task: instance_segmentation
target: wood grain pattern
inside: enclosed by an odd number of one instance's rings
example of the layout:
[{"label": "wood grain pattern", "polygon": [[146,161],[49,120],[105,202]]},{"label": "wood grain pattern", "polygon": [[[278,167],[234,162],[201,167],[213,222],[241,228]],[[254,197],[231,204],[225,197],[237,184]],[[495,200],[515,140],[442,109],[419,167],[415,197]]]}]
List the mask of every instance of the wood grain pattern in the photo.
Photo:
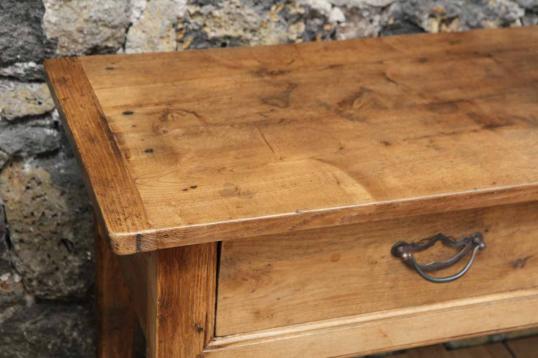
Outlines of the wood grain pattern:
[{"label": "wood grain pattern", "polygon": [[131,296],[126,283],[123,279],[120,269],[118,258],[111,251],[103,230],[99,230],[96,240],[96,264],[97,268],[96,277],[96,298],[98,311],[99,313],[97,330],[98,334],[97,357],[102,358],[127,358],[135,356],[135,339],[138,327],[135,312],[130,304]]},{"label": "wood grain pattern", "polygon": [[392,37],[376,39],[270,47],[192,51],[182,53],[84,57],[77,60],[52,60],[46,64],[51,86],[62,108],[117,253],[123,254],[191,244],[258,236],[437,212],[538,200],[538,117],[538,26],[518,29],[485,30],[466,33]]},{"label": "wood grain pattern", "polygon": [[533,289],[435,304],[381,312],[293,326],[226,337],[218,338],[211,342],[203,356],[207,358],[241,358],[254,357],[261,358],[284,357],[350,357],[433,344],[448,340],[467,338],[479,335],[491,334],[538,325],[538,290]]},{"label": "wood grain pattern", "polygon": [[135,255],[121,256],[122,268],[127,275],[129,286],[135,297],[132,305],[136,310],[146,337],[147,358],[178,357],[198,357],[214,335],[214,324],[217,258],[216,243],[210,243]]},{"label": "wood grain pattern", "polygon": [[[531,203],[408,218],[392,221],[378,222],[248,240],[229,241],[222,244],[217,301],[217,337],[333,318],[429,304],[451,300],[538,287],[538,203]],[[484,234],[487,247],[478,257],[470,272],[462,278],[449,284],[432,284],[422,279],[390,254],[392,245],[398,241],[414,242],[440,232],[460,238],[478,231]],[[440,261],[452,256],[455,252],[438,245],[417,256],[420,262]],[[436,275],[447,275],[460,269],[455,267]]]},{"label": "wood grain pattern", "polygon": [[202,245],[194,245],[178,249],[158,251],[157,297],[153,302],[156,306],[156,314],[153,318],[157,323],[156,335],[148,339],[153,342],[148,353],[148,357],[197,357],[203,350],[214,334],[214,320],[216,279],[216,242]]},{"label": "wood grain pattern", "polygon": [[[352,225],[275,237],[225,242],[222,247],[217,312],[217,335],[221,336],[349,315],[428,304],[440,301],[538,287],[538,203],[515,205],[407,218],[401,220]],[[390,255],[391,246],[397,241],[416,241],[440,232],[459,237],[478,231],[484,233],[488,248],[481,253],[472,269],[464,278],[446,285],[430,284]],[[419,261],[428,262],[452,256],[454,252],[437,248],[428,250],[439,256],[419,255]]]},{"label": "wood grain pattern", "polygon": [[57,107],[61,114],[74,147],[86,175],[87,183],[99,214],[98,219],[104,226],[106,237],[112,240],[114,251],[121,251],[120,247],[131,247],[128,251],[137,251],[137,240],[122,240],[116,237],[119,233],[136,233],[148,227],[144,206],[124,161],[123,156],[109,129],[105,114],[103,113],[91,86],[78,59],[74,58],[62,58],[45,61],[45,67],[52,94]]}]

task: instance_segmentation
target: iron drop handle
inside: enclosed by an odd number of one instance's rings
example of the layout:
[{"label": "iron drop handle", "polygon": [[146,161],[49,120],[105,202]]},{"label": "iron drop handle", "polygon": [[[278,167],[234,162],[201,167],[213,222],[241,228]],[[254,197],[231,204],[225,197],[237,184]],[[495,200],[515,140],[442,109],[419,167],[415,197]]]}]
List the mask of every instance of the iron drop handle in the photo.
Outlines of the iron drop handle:
[{"label": "iron drop handle", "polygon": [[[482,234],[478,232],[467,237],[457,240],[442,234],[438,234],[428,238],[413,243],[409,243],[401,241],[396,243],[392,246],[391,252],[393,256],[401,259],[405,264],[413,269],[423,278],[434,283],[447,283],[458,279],[467,273],[474,262],[479,251],[485,249],[486,245]],[[444,261],[421,264],[417,262],[413,254],[417,252],[423,251],[435,245],[438,241],[444,245],[459,250],[454,256]],[[460,261],[470,254],[470,257],[466,265],[459,271],[452,275],[444,277],[436,277],[429,274],[429,273],[450,267]]]}]

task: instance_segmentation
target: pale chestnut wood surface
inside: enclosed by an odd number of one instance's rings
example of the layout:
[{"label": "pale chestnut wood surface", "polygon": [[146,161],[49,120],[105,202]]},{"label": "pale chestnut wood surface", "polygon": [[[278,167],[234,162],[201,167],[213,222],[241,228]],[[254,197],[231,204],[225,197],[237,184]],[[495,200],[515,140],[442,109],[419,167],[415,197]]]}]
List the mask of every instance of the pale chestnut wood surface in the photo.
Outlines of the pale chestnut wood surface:
[{"label": "pale chestnut wood surface", "polygon": [[259,358],[288,357],[351,357],[433,344],[449,340],[459,339],[526,328],[537,325],[538,309],[538,289],[533,289],[432,304],[323,321],[236,335],[214,339],[204,351],[205,358],[240,358],[255,357]]},{"label": "pale chestnut wood surface", "polygon": [[296,231],[378,219],[526,201],[538,200],[538,26],[517,29],[485,30],[454,34],[400,36],[363,40],[251,48],[190,51],[181,53],[103,56],[51,60],[46,63],[49,82],[79,154],[116,253],[124,254],[198,243]]},{"label": "pale chestnut wood surface", "polygon": [[160,251],[154,254],[156,271],[154,289],[154,297],[148,301],[150,308],[148,312],[150,326],[146,337],[148,358],[171,357],[198,357],[213,336],[214,330],[214,300],[216,269],[216,242]]},{"label": "pale chestnut wood surface", "polygon": [[[217,304],[217,337],[334,318],[430,304],[452,300],[538,287],[538,203],[534,202],[385,221],[314,230],[274,237],[222,242]],[[479,254],[472,268],[463,278],[448,284],[436,284],[425,281],[391,254],[391,246],[398,241],[414,242],[440,232],[459,238],[477,232],[483,233],[487,248]],[[454,255],[455,251],[439,244],[416,256],[423,263],[444,260]],[[459,265],[433,275],[447,275],[455,272],[467,262],[465,258]]]},{"label": "pale chestnut wood surface", "polygon": [[198,357],[214,336],[215,308],[217,243],[208,243],[158,251],[137,255],[119,256],[121,265],[132,293],[131,307],[136,311],[142,329],[146,338],[147,358],[170,357]]}]

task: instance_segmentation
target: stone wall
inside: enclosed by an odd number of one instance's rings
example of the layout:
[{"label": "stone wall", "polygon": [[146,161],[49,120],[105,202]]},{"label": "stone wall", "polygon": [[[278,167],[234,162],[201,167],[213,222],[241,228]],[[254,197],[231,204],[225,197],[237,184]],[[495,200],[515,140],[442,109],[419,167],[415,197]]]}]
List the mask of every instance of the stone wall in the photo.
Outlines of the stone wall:
[{"label": "stone wall", "polygon": [[42,61],[52,56],[126,52],[175,51],[212,47],[243,46],[321,40],[334,40],[417,32],[462,31],[485,27],[522,26],[538,23],[538,0],[284,0],[0,0],[0,197],[5,204],[11,235],[0,240],[0,357],[89,357],[94,355],[93,274],[93,229],[90,209],[77,164],[67,143],[44,80]]}]

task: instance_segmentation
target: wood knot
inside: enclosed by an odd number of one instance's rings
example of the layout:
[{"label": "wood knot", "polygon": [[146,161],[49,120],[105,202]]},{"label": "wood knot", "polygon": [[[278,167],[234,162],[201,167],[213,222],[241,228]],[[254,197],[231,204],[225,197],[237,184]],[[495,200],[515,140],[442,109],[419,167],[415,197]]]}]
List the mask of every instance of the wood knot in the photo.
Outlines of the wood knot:
[{"label": "wood knot", "polygon": [[521,269],[525,267],[528,261],[532,256],[527,256],[525,257],[519,258],[511,262],[511,266],[515,269]]}]

